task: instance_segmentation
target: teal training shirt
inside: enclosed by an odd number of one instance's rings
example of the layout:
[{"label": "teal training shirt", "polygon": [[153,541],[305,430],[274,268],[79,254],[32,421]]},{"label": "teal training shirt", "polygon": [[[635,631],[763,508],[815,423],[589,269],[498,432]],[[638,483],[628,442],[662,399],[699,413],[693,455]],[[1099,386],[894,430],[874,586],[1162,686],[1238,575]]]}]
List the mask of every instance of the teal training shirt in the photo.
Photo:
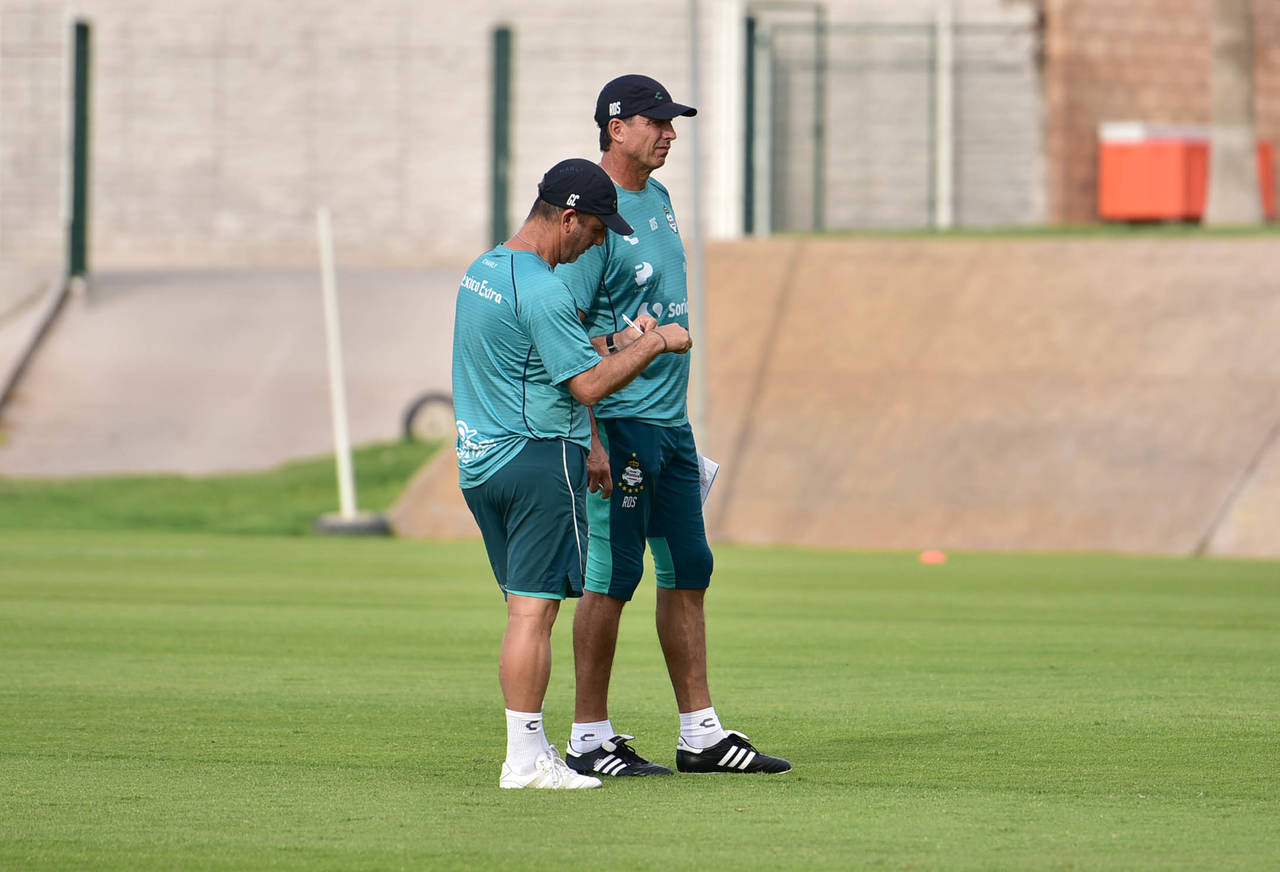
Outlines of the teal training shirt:
[{"label": "teal training shirt", "polygon": [[572,397],[564,382],[598,364],[601,358],[588,341],[569,290],[546,262],[532,252],[516,251],[500,245],[478,258],[465,273],[458,292],[453,345],[452,380],[461,488],[477,487],[517,454],[530,439],[569,438],[589,449],[589,432],[585,408]]},{"label": "teal training shirt", "polygon": [[[620,213],[634,229],[634,235],[627,238],[609,230],[603,245],[591,248],[574,263],[558,266],[555,273],[569,285],[579,309],[586,313],[587,335],[596,336],[628,329],[621,316],[653,315],[660,325],[675,322],[688,329],[689,324],[685,253],[667,189],[651,178],[640,192],[617,187]],[[666,427],[687,424],[687,397],[690,361],[688,354],[661,354],[628,385],[595,405],[597,418],[629,418]]]}]

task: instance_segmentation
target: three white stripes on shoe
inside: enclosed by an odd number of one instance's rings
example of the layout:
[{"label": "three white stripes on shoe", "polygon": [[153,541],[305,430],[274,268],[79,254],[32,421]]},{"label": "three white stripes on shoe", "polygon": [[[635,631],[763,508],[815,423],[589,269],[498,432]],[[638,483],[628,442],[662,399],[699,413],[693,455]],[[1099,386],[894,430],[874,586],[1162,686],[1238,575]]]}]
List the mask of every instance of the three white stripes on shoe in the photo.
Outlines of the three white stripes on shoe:
[{"label": "three white stripes on shoe", "polygon": [[619,771],[626,767],[626,762],[611,754],[609,755],[598,760],[593,766],[593,770],[606,775],[615,775]]},{"label": "three white stripes on shoe", "polygon": [[756,756],[756,751],[752,749],[744,747],[733,747],[720,760],[718,765],[728,768],[736,768],[744,771],[747,767]]}]

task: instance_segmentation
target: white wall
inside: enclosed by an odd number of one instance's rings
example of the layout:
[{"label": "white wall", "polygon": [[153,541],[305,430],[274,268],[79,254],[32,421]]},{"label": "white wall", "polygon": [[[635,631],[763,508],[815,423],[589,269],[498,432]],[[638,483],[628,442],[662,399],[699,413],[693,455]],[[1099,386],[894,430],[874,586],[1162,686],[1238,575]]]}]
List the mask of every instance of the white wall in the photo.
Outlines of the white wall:
[{"label": "white wall", "polygon": [[[94,22],[92,261],[94,267],[311,263],[314,256],[314,207],[325,202],[333,208],[340,263],[461,263],[489,244],[490,33],[503,22],[515,29],[512,220],[523,218],[541,173],[561,157],[598,155],[592,112],[599,87],[612,76],[639,71],[660,79],[678,100],[691,101],[689,0],[653,0],[643,5],[606,0],[586,8],[569,0],[446,2],[391,0],[0,0],[0,256],[9,261],[60,257],[61,245],[66,21],[81,14]],[[671,189],[682,220],[691,222],[691,126],[699,124],[705,225],[711,236],[732,236],[742,225],[742,0],[701,0],[699,118],[677,120],[678,143],[660,177]],[[874,17],[917,19],[931,15],[932,0],[832,0],[831,20]],[[1025,18],[1025,8],[996,0],[966,0],[958,5],[960,18]]]}]

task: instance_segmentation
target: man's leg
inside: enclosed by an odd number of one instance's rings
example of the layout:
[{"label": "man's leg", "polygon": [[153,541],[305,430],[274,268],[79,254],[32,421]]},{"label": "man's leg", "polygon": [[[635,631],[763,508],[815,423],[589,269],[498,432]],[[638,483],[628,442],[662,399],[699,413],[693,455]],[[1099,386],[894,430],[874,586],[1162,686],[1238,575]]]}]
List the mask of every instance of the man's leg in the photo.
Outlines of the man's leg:
[{"label": "man's leg", "polygon": [[[608,721],[608,692],[622,610],[643,574],[644,532],[649,510],[650,481],[658,468],[652,447],[646,444],[645,430],[617,422],[597,420],[599,437],[610,458],[614,487],[610,499],[591,494],[586,499],[589,536],[583,596],[576,607],[574,619],[575,691],[575,733],[582,733],[581,726]],[[593,750],[612,735],[578,736],[578,751]]]},{"label": "man's leg", "polygon": [[584,528],[578,496],[585,488],[585,450],[560,440],[534,441],[481,485],[462,492],[480,527],[496,578],[505,596],[508,619],[499,657],[499,680],[506,707],[507,751],[499,781],[501,788],[581,788],[601,786],[598,779],[583,777],[571,771],[548,742],[543,722],[543,703],[549,681],[552,661],[551,633],[563,597],[580,593]]},{"label": "man's leg", "polygon": [[708,682],[704,606],[705,589],[672,589],[659,587],[657,591],[656,620],[658,635],[679,710],[684,713],[706,708],[712,705]]},{"label": "man's leg", "polygon": [[600,439],[609,453],[614,484],[612,497],[607,500],[593,494],[587,497],[589,540],[584,593],[576,608],[574,619],[575,693],[575,716],[566,757],[569,766],[580,772],[613,776],[638,776],[671,774],[671,770],[640,757],[626,742],[635,737],[615,732],[608,710],[608,695],[622,609],[630,599],[643,574],[644,532],[651,489],[657,466],[653,459],[653,447],[646,442],[646,429],[613,422],[598,422]]},{"label": "man's leg", "polygon": [[656,619],[659,637],[679,709],[680,735],[677,745],[677,768],[683,772],[784,772],[792,768],[786,760],[759,753],[741,733],[724,729],[712,704],[708,681],[704,601],[715,562],[705,536],[696,448],[689,427],[669,428],[666,434],[666,464],[662,480],[656,492],[649,527],[650,543],[658,579]]},{"label": "man's leg", "polygon": [[502,645],[499,666],[499,678],[506,706],[507,732],[507,755],[502,768],[500,786],[504,788],[588,788],[601,786],[599,780],[582,776],[569,769],[548,743],[543,722],[543,703],[551,671],[551,632],[561,601],[513,594],[508,596],[508,622]]},{"label": "man's leg", "polygon": [[585,723],[608,721],[608,692],[622,610],[625,602],[606,595],[586,590],[576,607],[573,630],[573,645],[575,661],[575,722]]},{"label": "man's leg", "polygon": [[508,622],[502,644],[499,666],[499,679],[507,708],[523,712],[541,712],[551,670],[551,631],[558,612],[560,600],[514,595],[508,596]]}]

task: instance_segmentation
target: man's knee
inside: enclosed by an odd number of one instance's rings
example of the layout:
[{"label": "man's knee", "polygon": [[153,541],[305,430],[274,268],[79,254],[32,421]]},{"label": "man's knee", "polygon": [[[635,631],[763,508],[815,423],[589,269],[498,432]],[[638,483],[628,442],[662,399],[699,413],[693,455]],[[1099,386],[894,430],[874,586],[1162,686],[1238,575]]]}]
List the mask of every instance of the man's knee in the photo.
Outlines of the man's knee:
[{"label": "man's knee", "polygon": [[659,586],[667,588],[704,588],[708,586],[714,567],[713,553],[705,540],[682,547],[672,548],[666,539],[654,539],[649,541],[654,558],[655,572]]}]

